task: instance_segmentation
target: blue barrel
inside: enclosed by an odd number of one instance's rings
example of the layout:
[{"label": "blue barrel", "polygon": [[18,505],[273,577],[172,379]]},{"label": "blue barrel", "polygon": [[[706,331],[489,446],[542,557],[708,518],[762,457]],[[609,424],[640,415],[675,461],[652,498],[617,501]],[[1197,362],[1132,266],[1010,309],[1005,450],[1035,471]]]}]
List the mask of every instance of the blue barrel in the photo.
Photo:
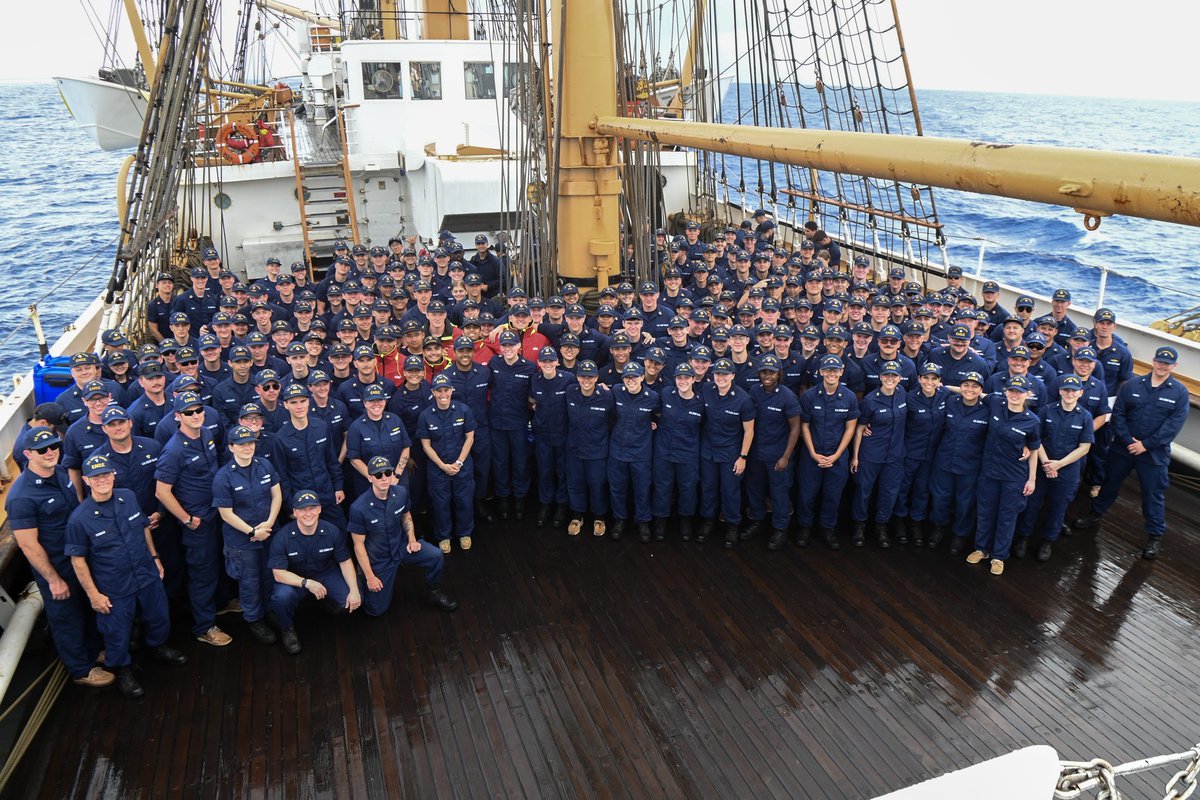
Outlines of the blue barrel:
[{"label": "blue barrel", "polygon": [[54,401],[61,392],[73,384],[73,379],[70,372],[69,361],[69,356],[48,356],[36,363],[33,368],[34,394],[36,404]]}]

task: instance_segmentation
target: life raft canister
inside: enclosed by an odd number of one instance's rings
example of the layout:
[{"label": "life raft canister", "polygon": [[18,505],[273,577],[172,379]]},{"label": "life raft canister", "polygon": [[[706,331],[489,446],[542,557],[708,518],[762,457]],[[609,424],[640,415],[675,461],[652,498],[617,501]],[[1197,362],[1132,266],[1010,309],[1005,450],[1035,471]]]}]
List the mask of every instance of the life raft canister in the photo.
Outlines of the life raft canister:
[{"label": "life raft canister", "polygon": [[228,163],[242,165],[254,162],[260,153],[261,145],[259,133],[254,125],[243,123],[224,123],[218,133],[216,143],[218,152]]}]

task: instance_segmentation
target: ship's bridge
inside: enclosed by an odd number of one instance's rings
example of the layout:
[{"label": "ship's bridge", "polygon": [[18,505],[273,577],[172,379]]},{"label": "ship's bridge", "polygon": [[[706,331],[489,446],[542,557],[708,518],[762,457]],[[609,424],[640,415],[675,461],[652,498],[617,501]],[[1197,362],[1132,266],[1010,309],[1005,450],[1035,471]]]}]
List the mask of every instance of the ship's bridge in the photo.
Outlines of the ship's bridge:
[{"label": "ship's bridge", "polygon": [[348,144],[352,155],[402,152],[408,169],[418,169],[430,144],[437,154],[455,154],[459,147],[500,149],[502,126],[509,126],[509,142],[519,121],[509,112],[508,103],[497,103],[497,97],[506,97],[526,73],[524,65],[504,62],[502,53],[490,41],[428,40],[344,41],[340,50],[343,96],[352,112],[351,136]]}]

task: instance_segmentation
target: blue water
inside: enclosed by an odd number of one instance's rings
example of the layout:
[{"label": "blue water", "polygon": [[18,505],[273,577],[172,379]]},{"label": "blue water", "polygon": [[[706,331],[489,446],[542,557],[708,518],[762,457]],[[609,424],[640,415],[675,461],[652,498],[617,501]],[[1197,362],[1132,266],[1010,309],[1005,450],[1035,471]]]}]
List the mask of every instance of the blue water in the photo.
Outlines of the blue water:
[{"label": "blue water", "polygon": [[[112,269],[118,224],[115,209],[115,176],[124,153],[102,153],[73,125],[52,84],[0,84],[0,124],[5,132],[0,165],[0,261],[8,268],[0,289],[0,375],[15,372],[38,352],[32,330],[23,321],[27,305],[84,264],[88,264],[66,287],[38,304],[51,342],[105,286]],[[1098,232],[1085,232],[1080,216],[1069,210],[986,196],[934,190],[940,218],[945,223],[952,261],[972,271],[979,251],[975,236],[988,239],[985,274],[1045,294],[1060,286],[1071,286],[1079,304],[1093,305],[1100,273],[1089,265],[1110,267],[1107,301],[1127,319],[1147,323],[1168,313],[1200,304],[1200,285],[1194,284],[1200,229],[1119,217],[1106,219]],[[1200,157],[1200,104],[1191,103],[929,91],[918,95],[926,135],[995,141],[1063,145]]]}]

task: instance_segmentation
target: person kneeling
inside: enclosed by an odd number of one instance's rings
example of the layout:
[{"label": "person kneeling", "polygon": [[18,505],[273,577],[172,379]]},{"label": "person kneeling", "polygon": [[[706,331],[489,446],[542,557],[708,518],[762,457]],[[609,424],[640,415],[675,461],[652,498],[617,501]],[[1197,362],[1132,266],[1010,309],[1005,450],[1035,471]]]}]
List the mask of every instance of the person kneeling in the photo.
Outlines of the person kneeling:
[{"label": "person kneeling", "polygon": [[270,600],[270,608],[281,630],[283,646],[289,654],[298,654],[301,648],[294,624],[295,612],[309,593],[320,602],[327,599],[351,613],[362,604],[346,534],[330,523],[321,520],[321,504],[315,491],[305,489],[295,493],[292,505],[296,519],[285,526],[272,538],[268,563],[276,582]]},{"label": "person kneeling", "polygon": [[349,528],[356,558],[363,574],[367,592],[363,595],[363,608],[369,616],[383,615],[391,605],[398,568],[405,565],[415,565],[424,568],[426,580],[426,599],[430,604],[443,611],[454,611],[459,605],[440,588],[444,565],[444,554],[438,547],[416,538],[406,487],[398,484],[392,463],[385,456],[375,456],[368,462],[368,478],[372,490],[359,496],[350,508]]}]

